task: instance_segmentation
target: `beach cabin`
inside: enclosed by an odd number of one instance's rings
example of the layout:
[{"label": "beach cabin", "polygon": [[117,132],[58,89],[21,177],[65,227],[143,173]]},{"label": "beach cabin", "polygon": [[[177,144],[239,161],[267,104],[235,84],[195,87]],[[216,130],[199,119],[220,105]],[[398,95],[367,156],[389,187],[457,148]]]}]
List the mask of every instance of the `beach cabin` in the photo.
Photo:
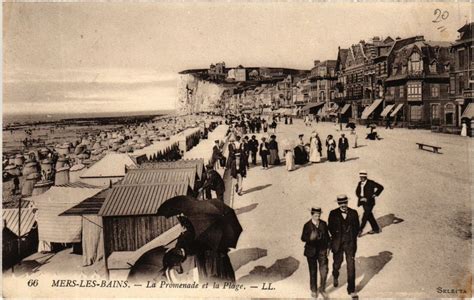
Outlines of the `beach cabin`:
[{"label": "beach cabin", "polygon": [[204,166],[204,159],[181,159],[181,160],[166,162],[147,162],[140,165],[139,164],[139,168],[162,169],[178,169],[182,168],[195,167],[196,171],[199,181],[203,179],[205,171]]},{"label": "beach cabin", "polygon": [[83,173],[80,177],[80,181],[90,184],[104,187],[109,186],[110,182],[114,183],[122,179],[125,175],[125,171],[126,167],[136,167],[136,164],[132,158],[128,154],[114,153],[109,153],[99,161],[94,164]]},{"label": "beach cabin", "polygon": [[181,182],[188,183],[189,187],[193,192],[192,196],[197,196],[197,192],[200,187],[200,180],[195,166],[184,166],[186,167],[172,168],[145,168],[133,169],[127,170],[127,174],[121,183],[126,184],[138,184],[161,183],[166,183]]},{"label": "beach cabin", "polygon": [[103,189],[82,183],[79,184],[71,184],[60,186],[54,186],[44,193],[26,199],[32,201],[35,208],[37,208],[36,215],[36,219],[38,224],[39,234],[39,242],[38,251],[52,251],[55,243],[62,244],[77,243],[81,243],[82,219],[80,216],[60,216],[60,214],[88,198],[94,196]]},{"label": "beach cabin", "polygon": [[113,252],[127,252],[134,251],[143,246],[178,224],[176,217],[168,218],[157,216],[158,209],[163,202],[175,196],[184,195],[190,195],[191,191],[188,183],[183,182],[175,183],[158,183],[136,184],[118,184],[113,187],[100,210],[99,214],[103,219],[104,255],[107,259]]},{"label": "beach cabin", "polygon": [[102,219],[98,214],[108,194],[109,194],[111,190],[110,188],[99,192],[60,214],[60,216],[80,216],[82,219],[82,265],[87,266],[92,265],[103,258],[103,251],[104,247],[103,242],[103,230]]},{"label": "beach cabin", "polygon": [[[38,229],[35,216],[35,209],[29,206],[27,200],[21,209],[17,208],[10,208],[2,210],[3,227],[2,232],[2,266],[3,270],[7,269],[19,262],[22,259],[36,252],[38,245]],[[21,249],[17,249],[19,245]]]}]

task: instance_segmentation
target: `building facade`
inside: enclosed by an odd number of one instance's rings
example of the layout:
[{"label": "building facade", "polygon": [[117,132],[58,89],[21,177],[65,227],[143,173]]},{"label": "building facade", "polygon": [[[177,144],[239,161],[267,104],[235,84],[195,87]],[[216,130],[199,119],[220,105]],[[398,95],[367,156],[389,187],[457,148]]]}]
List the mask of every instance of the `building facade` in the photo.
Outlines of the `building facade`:
[{"label": "building facade", "polygon": [[398,109],[390,114],[402,126],[429,128],[452,128],[456,125],[454,111],[454,103],[449,97],[448,91],[449,87],[449,71],[451,59],[449,51],[449,43],[441,42],[426,42],[423,37],[417,37],[413,43],[404,46],[393,52],[393,60],[389,65],[389,76],[385,82],[386,86],[385,99],[387,104],[392,104]]},{"label": "building facade", "polygon": [[452,44],[451,51],[453,60],[451,65],[450,76],[450,98],[454,100],[456,105],[455,114],[457,117],[456,122],[457,126],[461,126],[462,121],[467,124],[469,131],[472,131],[474,114],[474,106],[473,102],[474,96],[474,76],[473,39],[474,41],[473,32],[474,23],[470,23],[465,25],[458,30],[459,34],[459,38]]}]

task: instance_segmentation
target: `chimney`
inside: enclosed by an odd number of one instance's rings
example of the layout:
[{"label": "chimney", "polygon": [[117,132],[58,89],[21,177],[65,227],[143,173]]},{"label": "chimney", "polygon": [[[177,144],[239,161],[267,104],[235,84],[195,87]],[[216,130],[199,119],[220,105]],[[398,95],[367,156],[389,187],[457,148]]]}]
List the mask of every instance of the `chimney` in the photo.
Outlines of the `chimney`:
[{"label": "chimney", "polygon": [[34,189],[35,184],[39,181],[40,177],[41,176],[37,173],[30,173],[23,182],[22,188],[21,191],[21,195],[26,197],[27,196],[31,196]]},{"label": "chimney", "polygon": [[54,183],[54,182],[49,180],[47,181],[42,181],[38,182],[35,184],[32,192],[32,196],[39,195],[49,190]]},{"label": "chimney", "polygon": [[315,59],[314,64],[315,67],[319,65],[320,64],[320,60],[316,60]]},{"label": "chimney", "polygon": [[70,170],[69,166],[66,166],[56,169],[55,181],[55,185],[61,185],[68,184],[70,181],[69,170]]},{"label": "chimney", "polygon": [[374,42],[380,41],[380,37],[376,36],[374,37],[373,37],[372,41],[373,39],[373,43]]}]

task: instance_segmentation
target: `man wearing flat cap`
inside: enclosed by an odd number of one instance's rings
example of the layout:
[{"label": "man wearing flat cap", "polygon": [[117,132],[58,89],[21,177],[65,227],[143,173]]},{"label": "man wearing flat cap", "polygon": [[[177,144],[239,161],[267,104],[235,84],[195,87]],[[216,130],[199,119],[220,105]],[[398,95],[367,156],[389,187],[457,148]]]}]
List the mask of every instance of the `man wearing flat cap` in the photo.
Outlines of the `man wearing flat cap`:
[{"label": "man wearing flat cap", "polygon": [[381,230],[377,223],[372,211],[375,205],[375,200],[382,192],[384,188],[381,184],[367,178],[367,171],[363,170],[359,171],[360,181],[357,186],[356,190],[356,194],[358,198],[358,206],[363,206],[364,212],[362,218],[359,236],[361,235],[365,226],[367,221],[371,224],[372,230],[370,233],[380,233]]},{"label": "man wearing flat cap", "polygon": [[312,297],[317,298],[318,292],[317,276],[318,264],[319,262],[319,271],[321,276],[319,292],[325,297],[325,292],[328,269],[328,251],[330,240],[327,225],[325,221],[320,220],[321,212],[321,208],[311,208],[311,219],[304,225],[301,239],[305,244],[304,254],[307,258],[310,276],[310,286]]},{"label": "man wearing flat cap", "polygon": [[359,217],[357,211],[348,207],[348,197],[345,195],[337,195],[337,202],[340,207],[330,211],[328,222],[328,228],[331,235],[331,247],[333,254],[333,279],[334,287],[339,286],[339,270],[342,264],[344,253],[346,258],[347,270],[347,291],[351,296],[355,297],[355,258],[357,247],[357,241],[359,230]]}]

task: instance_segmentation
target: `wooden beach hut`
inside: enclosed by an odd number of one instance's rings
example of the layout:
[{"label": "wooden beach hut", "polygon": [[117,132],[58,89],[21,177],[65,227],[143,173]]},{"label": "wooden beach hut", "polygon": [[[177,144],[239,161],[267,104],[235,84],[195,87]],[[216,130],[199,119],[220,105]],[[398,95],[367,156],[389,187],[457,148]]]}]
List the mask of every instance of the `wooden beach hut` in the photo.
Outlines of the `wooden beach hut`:
[{"label": "wooden beach hut", "polygon": [[39,242],[38,251],[53,251],[53,243],[67,244],[70,243],[81,243],[81,238],[82,220],[80,216],[60,216],[61,213],[77,204],[101,191],[103,189],[83,184],[71,184],[60,186],[54,186],[44,193],[39,195],[33,196],[26,199],[32,201],[37,209],[36,215],[36,219],[38,223],[39,233]]},{"label": "wooden beach hut", "polygon": [[82,219],[82,265],[85,266],[92,265],[103,258],[103,229],[102,218],[98,214],[108,194],[110,193],[111,189],[106,189],[88,198],[76,205],[60,214],[60,216],[80,216]]},{"label": "wooden beach hut", "polygon": [[125,175],[125,167],[133,167],[137,165],[128,154],[113,153],[109,153],[99,161],[94,164],[88,169],[80,176],[80,181],[97,186],[101,186],[105,187],[109,185],[111,180],[114,183],[122,179]]},{"label": "wooden beach hut", "polygon": [[157,216],[157,210],[164,201],[178,195],[188,195],[192,193],[188,183],[181,182],[179,183],[158,183],[136,184],[118,184],[113,187],[110,193],[107,197],[99,213],[103,220],[104,252],[106,259],[114,252],[127,251],[135,251],[179,223],[175,217],[167,219],[161,216]]}]

